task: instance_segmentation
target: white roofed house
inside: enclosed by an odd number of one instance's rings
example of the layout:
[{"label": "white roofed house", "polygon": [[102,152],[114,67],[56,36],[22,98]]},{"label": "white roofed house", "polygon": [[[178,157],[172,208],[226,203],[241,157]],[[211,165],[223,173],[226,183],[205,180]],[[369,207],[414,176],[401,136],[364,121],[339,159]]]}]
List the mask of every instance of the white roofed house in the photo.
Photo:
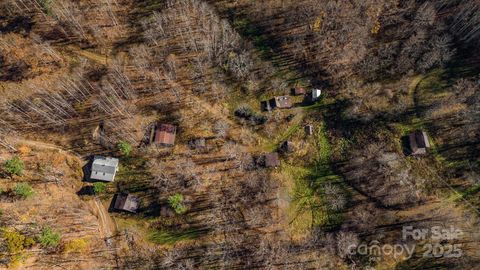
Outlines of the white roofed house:
[{"label": "white roofed house", "polygon": [[95,156],[92,164],[91,169],[90,180],[96,180],[100,181],[113,182],[115,178],[116,173],[118,170],[119,160],[115,158],[99,156]]},{"label": "white roofed house", "polygon": [[311,98],[312,102],[313,102],[317,101],[320,97],[322,93],[323,92],[319,89],[313,89],[311,94]]}]

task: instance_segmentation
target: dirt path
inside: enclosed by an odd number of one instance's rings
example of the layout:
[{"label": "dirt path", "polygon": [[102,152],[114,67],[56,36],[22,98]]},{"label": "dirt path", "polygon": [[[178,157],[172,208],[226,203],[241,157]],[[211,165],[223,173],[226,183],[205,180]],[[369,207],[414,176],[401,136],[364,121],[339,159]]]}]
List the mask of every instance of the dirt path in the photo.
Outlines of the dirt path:
[{"label": "dirt path", "polygon": [[92,205],[92,208],[96,209],[98,221],[99,221],[100,233],[102,234],[103,238],[107,239],[110,238],[115,235],[116,229],[115,223],[113,221],[110,217],[107,211],[99,198],[95,198],[95,199],[91,201]]},{"label": "dirt path", "polygon": [[70,150],[66,150],[59,146],[52,144],[38,141],[34,140],[30,140],[21,138],[14,138],[10,137],[6,139],[11,142],[11,143],[24,145],[29,147],[36,148],[44,149],[55,150],[59,151],[63,153],[73,155],[77,157],[81,157],[78,154]]},{"label": "dirt path", "polygon": [[418,90],[419,86],[422,82],[427,76],[428,75],[418,75],[413,79],[411,84],[410,85],[409,90],[408,92],[412,99],[413,105],[413,107],[415,111],[416,116],[419,117],[419,113],[417,109],[419,105],[418,102],[419,104]]},{"label": "dirt path", "polygon": [[108,63],[108,56],[102,55],[96,53],[81,49],[72,45],[71,45],[67,47],[68,51],[69,51],[77,55],[88,59],[102,65],[107,65]]}]

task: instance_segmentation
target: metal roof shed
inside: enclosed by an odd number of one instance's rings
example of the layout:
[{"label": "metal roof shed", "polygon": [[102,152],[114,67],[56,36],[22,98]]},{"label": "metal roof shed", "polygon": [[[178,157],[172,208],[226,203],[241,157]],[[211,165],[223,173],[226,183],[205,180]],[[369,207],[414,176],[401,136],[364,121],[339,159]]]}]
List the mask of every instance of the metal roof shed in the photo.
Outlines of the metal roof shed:
[{"label": "metal roof shed", "polygon": [[138,208],[139,202],[138,198],[130,194],[125,194],[121,193],[123,194],[117,194],[115,200],[113,208],[116,210],[121,211],[125,211],[129,212],[134,213],[136,212]]},{"label": "metal roof shed", "polygon": [[119,160],[115,158],[99,156],[94,156],[94,158],[91,169],[90,180],[94,180],[112,182],[114,181],[116,173],[118,170]]}]

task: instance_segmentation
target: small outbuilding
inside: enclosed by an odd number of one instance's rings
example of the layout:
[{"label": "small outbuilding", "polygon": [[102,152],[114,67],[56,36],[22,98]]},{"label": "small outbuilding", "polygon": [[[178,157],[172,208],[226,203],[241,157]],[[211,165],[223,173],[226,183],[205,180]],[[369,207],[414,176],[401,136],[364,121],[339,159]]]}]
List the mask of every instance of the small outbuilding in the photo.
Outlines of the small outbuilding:
[{"label": "small outbuilding", "polygon": [[285,141],[280,145],[279,150],[281,153],[286,154],[294,152],[294,147],[291,141]]},{"label": "small outbuilding", "polygon": [[271,111],[273,109],[270,103],[270,100],[265,100],[267,101],[261,101],[261,110],[264,111]]},{"label": "small outbuilding", "polygon": [[109,157],[98,156],[94,156],[93,162],[92,163],[90,176],[90,180],[104,181],[109,182],[113,182],[115,178],[116,173],[118,170],[119,160],[115,158]]},{"label": "small outbuilding", "polygon": [[423,155],[427,153],[427,149],[430,148],[430,144],[426,132],[425,132],[421,130],[417,130],[417,131],[410,133],[408,137],[409,137],[409,142],[410,148],[412,152],[412,155]]},{"label": "small outbuilding", "polygon": [[308,137],[309,136],[313,135],[313,125],[305,125],[304,127],[305,133]]},{"label": "small outbuilding", "polygon": [[311,98],[312,102],[317,102],[315,101],[319,100],[320,97],[322,93],[323,92],[319,89],[313,89],[311,94]]},{"label": "small outbuilding", "polygon": [[275,105],[274,107],[282,109],[283,108],[291,108],[292,106],[292,102],[290,97],[288,96],[278,96],[271,100],[273,101]]},{"label": "small outbuilding", "polygon": [[113,209],[119,211],[124,211],[132,213],[136,213],[136,210],[137,212],[139,206],[139,202],[138,198],[133,195],[129,194],[121,193],[122,194],[117,194],[115,195]]},{"label": "small outbuilding", "polygon": [[155,131],[154,140],[155,145],[165,146],[169,147],[174,146],[176,134],[176,126],[169,124],[157,124]]},{"label": "small outbuilding", "polygon": [[295,96],[305,95],[306,94],[306,90],[304,88],[300,87],[296,87],[291,89],[291,94]]},{"label": "small outbuilding", "polygon": [[264,155],[264,159],[265,164],[264,164],[266,168],[275,168],[279,166],[280,166],[280,161],[278,153],[274,152],[270,153],[268,153]]}]

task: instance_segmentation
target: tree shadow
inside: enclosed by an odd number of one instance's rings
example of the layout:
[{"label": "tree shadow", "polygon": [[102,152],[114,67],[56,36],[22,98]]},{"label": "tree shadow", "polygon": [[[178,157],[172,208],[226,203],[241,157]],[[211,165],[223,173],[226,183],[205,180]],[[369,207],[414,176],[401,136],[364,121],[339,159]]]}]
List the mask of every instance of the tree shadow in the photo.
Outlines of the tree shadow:
[{"label": "tree shadow", "polygon": [[107,211],[110,213],[115,212],[122,212],[120,211],[119,211],[114,208],[115,202],[117,199],[119,194],[117,193],[115,194],[114,195],[111,200]]},{"label": "tree shadow", "polygon": [[412,154],[411,148],[410,147],[409,136],[407,135],[401,137],[401,145],[402,151],[405,156],[408,156]]},{"label": "tree shadow", "polygon": [[86,158],[88,162],[82,167],[83,177],[83,182],[87,182],[91,183],[96,182],[98,182],[91,179],[90,178],[94,156],[95,155],[91,155]]},{"label": "tree shadow", "polygon": [[91,196],[95,195],[94,189],[93,186],[83,186],[76,194],[79,196]]},{"label": "tree shadow", "polygon": [[27,35],[31,32],[32,27],[34,24],[31,17],[21,16],[17,16],[12,20],[8,22],[5,26],[0,26],[0,31],[4,34],[12,32],[19,33],[23,33]]}]

